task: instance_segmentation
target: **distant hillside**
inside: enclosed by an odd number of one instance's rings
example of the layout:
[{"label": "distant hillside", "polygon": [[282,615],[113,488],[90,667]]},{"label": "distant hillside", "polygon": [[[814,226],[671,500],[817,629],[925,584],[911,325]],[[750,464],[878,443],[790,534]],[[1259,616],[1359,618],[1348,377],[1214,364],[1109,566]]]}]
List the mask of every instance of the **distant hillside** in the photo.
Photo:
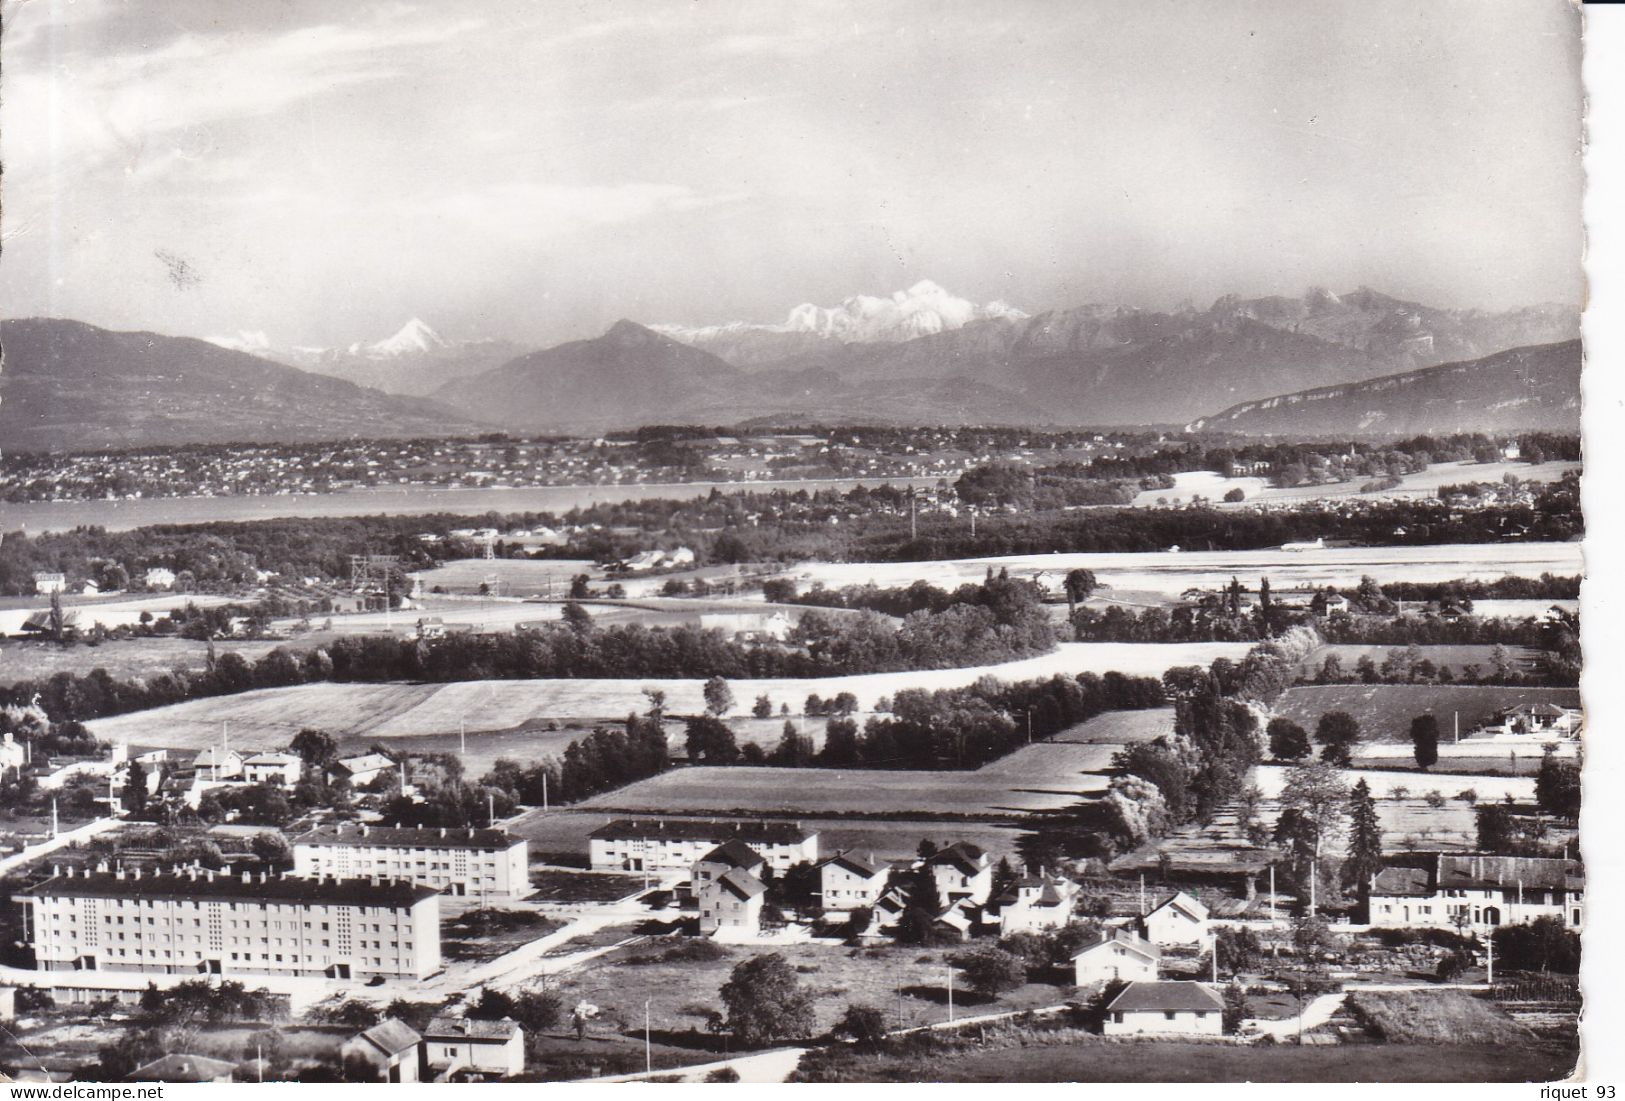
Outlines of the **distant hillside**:
[{"label": "distant hillside", "polygon": [[1357,432],[1405,434],[1528,430],[1579,431],[1582,349],[1579,339],[1557,343],[1517,348],[1478,359],[1415,370],[1354,383],[1315,388],[1237,404],[1217,414],[1191,422],[1190,429],[1277,435],[1331,435]]},{"label": "distant hillside", "polygon": [[427,400],[391,396],[334,378],[309,373],[200,340],[140,332],[116,332],[61,318],[0,321],[0,442],[9,448],[35,450],[202,443],[317,440],[361,436],[445,435],[478,432],[485,427]]}]

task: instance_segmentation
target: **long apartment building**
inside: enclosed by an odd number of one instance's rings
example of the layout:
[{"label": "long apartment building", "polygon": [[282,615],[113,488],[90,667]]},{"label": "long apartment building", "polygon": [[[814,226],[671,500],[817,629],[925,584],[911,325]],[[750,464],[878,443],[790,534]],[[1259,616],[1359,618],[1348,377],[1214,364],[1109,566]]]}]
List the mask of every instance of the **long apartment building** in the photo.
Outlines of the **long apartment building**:
[{"label": "long apartment building", "polygon": [[342,978],[424,978],[441,969],[439,894],[431,888],[401,880],[282,877],[190,869],[154,873],[68,870],[14,896],[27,907],[27,929],[38,969],[54,971],[120,971]]},{"label": "long apartment building", "polygon": [[775,872],[783,873],[796,863],[815,864],[818,860],[818,834],[792,822],[673,819],[617,819],[596,830],[589,837],[591,867],[598,870],[663,873],[668,872],[688,872],[703,856],[732,839],[751,847]]},{"label": "long apartment building", "polygon": [[300,876],[378,877],[409,880],[452,895],[509,900],[529,894],[528,843],[501,830],[391,827],[350,824],[320,826],[293,839],[294,873]]},{"label": "long apartment building", "polygon": [[1480,932],[1502,925],[1527,923],[1541,917],[1555,918],[1568,928],[1578,930],[1584,925],[1585,869],[1579,861],[1558,858],[1436,853],[1430,860],[1421,856],[1410,857],[1411,865],[1384,867],[1373,879],[1369,901],[1369,921],[1372,927],[1393,928],[1429,927]]}]

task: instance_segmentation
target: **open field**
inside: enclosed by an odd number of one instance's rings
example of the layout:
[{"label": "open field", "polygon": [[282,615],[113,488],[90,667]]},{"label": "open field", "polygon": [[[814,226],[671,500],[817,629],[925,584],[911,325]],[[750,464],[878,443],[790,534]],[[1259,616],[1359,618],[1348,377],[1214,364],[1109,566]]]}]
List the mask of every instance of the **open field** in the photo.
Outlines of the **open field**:
[{"label": "open field", "polygon": [[[147,677],[179,668],[202,670],[206,665],[208,643],[171,637],[146,639],[109,640],[95,646],[81,645],[60,646],[44,641],[0,641],[0,685],[26,679],[45,679],[59,672],[83,674],[102,667],[114,678]],[[284,643],[276,641],[216,642],[217,657],[234,652],[252,663]]]},{"label": "open field", "polygon": [[791,817],[857,814],[881,809],[894,814],[961,815],[994,818],[1070,806],[1084,794],[1105,790],[1114,744],[1065,744],[1028,746],[979,770],[962,772],[804,768],[754,768],[701,766],[675,770],[606,794],[584,803],[583,808],[641,814],[664,813],[724,816],[739,812]]},{"label": "open field", "polygon": [[1445,989],[1417,991],[1362,991],[1351,994],[1347,1002],[1361,1022],[1390,1043],[1423,1044],[1469,1043],[1511,1045],[1528,1042],[1532,1036],[1491,1002],[1459,991]]},{"label": "open field", "polygon": [[1246,495],[1244,503],[1231,503],[1230,507],[1268,503],[1274,504],[1297,503],[1359,496],[1372,500],[1434,496],[1443,485],[1490,482],[1500,483],[1508,472],[1522,481],[1542,483],[1557,482],[1566,472],[1582,468],[1579,462],[1553,461],[1536,465],[1516,462],[1479,463],[1473,462],[1437,463],[1420,472],[1402,476],[1399,486],[1373,493],[1362,493],[1361,486],[1376,479],[1361,476],[1342,483],[1284,488],[1270,486],[1266,478],[1253,476],[1227,477],[1215,471],[1191,471],[1173,475],[1175,488],[1142,491],[1131,503],[1138,507],[1155,507],[1160,499],[1170,505],[1184,503],[1199,495],[1220,506],[1225,493],[1239,487]]},{"label": "open field", "polygon": [[[780,947],[729,947],[717,959],[661,961],[665,942],[655,941],[626,952],[612,953],[560,977],[553,986],[570,1006],[583,999],[605,1008],[606,1017],[641,1036],[645,999],[651,1000],[650,1015],[657,1038],[676,1039],[671,1032],[704,1034],[706,1013],[721,1008],[718,992],[738,961],[765,951],[780,951],[798,972],[798,979],[812,993],[816,1033],[831,1029],[850,1003],[881,1007],[892,1021],[903,1026],[946,1020],[946,957],[956,950],[912,947],[859,949],[821,944],[797,944]],[[1001,996],[996,1003],[977,1004],[963,988],[956,992],[956,1003],[963,1014],[1037,1007],[1061,1002],[1070,988],[1032,982]],[[628,956],[651,962],[625,963]]]},{"label": "open field", "polygon": [[1042,1082],[1374,1082],[1546,1082],[1563,1080],[1572,1073],[1579,1055],[1574,1048],[1532,1042],[1522,1046],[1369,1044],[1251,1047],[1166,1041],[1120,1042],[1086,1040],[1075,1044],[1032,1045],[929,1056],[929,1064],[886,1056],[858,1056],[845,1065],[844,1081]]},{"label": "open field", "polygon": [[1519,619],[1544,617],[1547,611],[1554,606],[1570,611],[1578,611],[1579,601],[1575,599],[1484,599],[1474,601],[1472,614],[1488,618],[1498,618]]},{"label": "open field", "polygon": [[[1380,668],[1392,650],[1406,650],[1405,646],[1348,644],[1329,644],[1320,647],[1309,654],[1299,666],[1304,675],[1313,675],[1330,655],[1338,656],[1346,674],[1353,675],[1360,659],[1367,655]],[[1460,675],[1465,665],[1474,663],[1487,672],[1493,669],[1491,657],[1493,645],[1431,645],[1418,647],[1423,659],[1430,661],[1438,668],[1449,668],[1454,675]],[[1526,647],[1509,647],[1517,669],[1524,673],[1535,668],[1537,652]]]},{"label": "open field", "polygon": [[[64,594],[62,602],[64,611],[77,611],[80,629],[87,629],[99,623],[108,628],[138,625],[143,611],[156,618],[192,603],[201,608],[230,603],[239,598],[200,594],[160,594],[147,596],[79,597]],[[4,607],[0,609],[0,637],[19,634],[26,619],[35,612],[49,609],[49,596],[28,597],[7,598]]]},{"label": "open field", "polygon": [[1013,575],[1038,578],[1053,590],[1068,569],[1090,568],[1109,589],[1096,596],[1108,596],[1119,589],[1175,597],[1189,587],[1217,589],[1235,576],[1252,589],[1266,573],[1277,591],[1326,585],[1353,589],[1366,574],[1381,582],[1399,581],[1432,582],[1464,578],[1490,581],[1508,576],[1537,577],[1545,571],[1569,577],[1583,572],[1579,542],[1509,542],[1505,543],[1390,547],[1334,547],[1298,552],[1269,549],[1241,551],[1184,550],[1180,552],[1043,554],[921,562],[801,563],[782,572],[804,589],[819,581],[832,588],[872,582],[882,586],[905,586],[919,579],[947,588],[981,580],[988,568],[1008,568]]},{"label": "open field", "polygon": [[[1482,802],[1499,801],[1509,794],[1518,802],[1530,803],[1534,798],[1534,777],[1530,775],[1515,777],[1494,777],[1443,772],[1399,771],[1343,770],[1342,775],[1350,787],[1363,778],[1380,804],[1397,785],[1407,788],[1411,796],[1416,797],[1436,789],[1452,801],[1461,790],[1473,789]],[[1290,768],[1276,765],[1257,765],[1252,773],[1254,782],[1268,799],[1275,799],[1279,794]]]},{"label": "open field", "polygon": [[1550,702],[1564,707],[1579,707],[1579,689],[1503,686],[1421,685],[1355,685],[1298,686],[1285,691],[1274,707],[1274,714],[1293,720],[1312,732],[1323,714],[1333,711],[1346,711],[1360,723],[1362,741],[1408,741],[1411,719],[1426,713],[1435,714],[1440,724],[1441,742],[1451,740],[1457,723],[1463,736],[1492,718],[1494,711],[1520,703]]},{"label": "open field", "polygon": [[[217,737],[221,721],[230,721],[245,745],[280,744],[304,726],[319,726],[339,737],[409,737],[456,732],[462,722],[470,731],[510,730],[538,720],[623,718],[629,712],[647,710],[644,687],[666,691],[669,712],[690,715],[703,711],[702,680],[639,679],[474,681],[450,684],[312,684],[198,700],[91,722],[99,738],[194,749]],[[810,692],[829,698],[846,690],[857,696],[861,709],[872,710],[876,701],[906,688],[938,689],[967,686],[984,675],[1011,681],[1090,671],[1156,676],[1175,665],[1206,665],[1221,655],[1239,660],[1248,647],[1246,643],[1143,644],[1129,643],[1064,643],[1047,655],[998,665],[824,678],[730,681],[737,703],[735,714],[746,713],[759,693],[798,708]]]}]

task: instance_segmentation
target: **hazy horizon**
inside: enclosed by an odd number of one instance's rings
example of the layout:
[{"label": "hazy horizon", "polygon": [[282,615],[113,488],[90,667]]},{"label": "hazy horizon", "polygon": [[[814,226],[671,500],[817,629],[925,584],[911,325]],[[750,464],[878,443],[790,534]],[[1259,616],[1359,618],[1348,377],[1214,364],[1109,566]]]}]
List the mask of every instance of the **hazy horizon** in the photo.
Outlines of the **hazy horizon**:
[{"label": "hazy horizon", "polygon": [[0,109],[5,198],[0,293],[7,316],[60,315],[108,327],[200,336],[262,330],[280,347],[382,339],[415,315],[450,337],[492,336],[541,345],[596,335],[622,316],[647,324],[780,323],[795,305],[890,293],[927,279],[979,304],[999,298],[1028,313],[1098,302],[1152,309],[1361,285],[1435,306],[1495,309],[1582,301],[1580,14],[1565,0],[1316,6],[1268,0],[1205,8],[1171,3],[1007,4],[598,4],[589,10],[503,2],[229,5],[182,0],[148,11],[108,0],[7,4]]}]

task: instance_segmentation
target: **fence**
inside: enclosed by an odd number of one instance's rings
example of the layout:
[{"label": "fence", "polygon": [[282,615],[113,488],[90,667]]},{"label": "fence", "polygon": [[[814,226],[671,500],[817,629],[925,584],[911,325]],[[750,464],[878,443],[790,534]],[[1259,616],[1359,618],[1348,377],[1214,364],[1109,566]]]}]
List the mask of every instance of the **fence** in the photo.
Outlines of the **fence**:
[{"label": "fence", "polygon": [[1496,981],[1490,993],[1491,999],[1501,1002],[1579,1003],[1581,999],[1578,977],[1570,975],[1535,973],[1520,973]]}]

